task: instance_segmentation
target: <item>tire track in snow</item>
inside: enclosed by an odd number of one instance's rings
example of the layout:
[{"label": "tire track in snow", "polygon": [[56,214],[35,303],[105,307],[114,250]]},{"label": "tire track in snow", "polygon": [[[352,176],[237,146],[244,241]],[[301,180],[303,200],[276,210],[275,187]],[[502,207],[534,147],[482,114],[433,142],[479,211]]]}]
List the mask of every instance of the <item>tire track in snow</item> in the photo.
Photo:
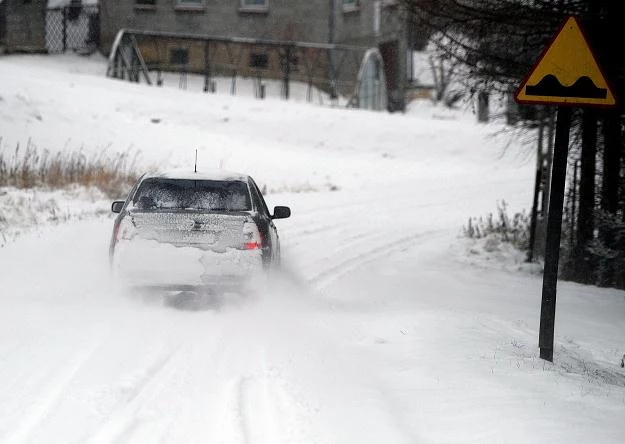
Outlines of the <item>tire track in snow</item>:
[{"label": "tire track in snow", "polygon": [[[312,274],[305,277],[305,281],[318,287],[322,288],[346,274],[366,264],[405,248],[408,245],[413,244],[422,237],[447,232],[443,229],[420,232],[405,236],[398,236],[391,233],[382,231],[378,228],[371,228],[359,231],[347,236],[339,236],[344,227],[340,225],[334,225],[334,229],[329,232],[338,236],[337,243],[333,248],[331,257],[327,255],[314,257],[303,265],[308,270],[318,264],[322,265],[321,270],[314,270]],[[315,230],[307,231],[302,229],[304,240],[319,233]],[[304,243],[300,237],[295,242],[290,244],[288,248],[296,248]],[[333,256],[340,256],[344,251],[351,252],[345,259],[333,260]]]},{"label": "tire track in snow", "polygon": [[5,442],[8,444],[27,442],[29,437],[38,424],[49,414],[65,393],[72,381],[92,356],[97,348],[101,345],[101,341],[96,341],[94,344],[83,352],[75,355],[71,358],[69,363],[65,366],[48,385],[50,387],[45,395],[38,398],[42,400],[36,404],[30,414],[25,417],[20,423],[17,428]]},{"label": "tire track in snow", "polygon": [[[305,210],[300,213],[303,222],[292,229],[284,231],[286,241],[283,250],[294,252],[301,260],[297,267],[303,276],[301,280],[317,287],[322,288],[344,275],[360,267],[417,242],[420,237],[444,232],[449,230],[440,229],[416,232],[414,225],[396,226],[394,214],[403,214],[410,209],[430,209],[445,203],[434,199],[423,201],[423,197],[427,198],[427,194],[415,196],[413,191],[407,193],[387,195],[374,193],[365,199],[359,197],[344,204],[332,203]],[[337,221],[331,224],[327,223],[328,218]],[[316,245],[312,252],[307,246]],[[371,207],[379,209],[371,213]]]},{"label": "tire track in snow", "polygon": [[267,365],[267,356],[265,346],[260,346],[256,350],[254,362],[258,365],[253,375],[241,377],[237,383],[237,393],[236,406],[243,438],[244,444],[272,444],[286,442],[283,438],[278,421],[283,424],[287,410],[282,403],[283,399],[276,398],[275,393],[279,389],[273,381]]},{"label": "tire track in snow", "polygon": [[262,366],[262,356],[258,355],[255,341],[250,344],[249,331],[240,332],[236,320],[242,313],[233,312],[234,318],[228,314],[223,318],[210,318],[214,323],[198,324],[184,335],[182,348],[172,352],[172,356],[161,359],[146,372],[146,377],[120,407],[113,411],[106,422],[91,437],[88,443],[133,442],[178,442],[197,441],[200,437],[207,442],[222,443],[255,442],[257,426],[253,419],[259,412],[271,410],[271,405],[256,398],[256,374]]},{"label": "tire track in snow", "polygon": [[251,378],[247,377],[243,377],[237,382],[236,408],[238,415],[240,430],[241,430],[244,444],[252,444],[250,421],[252,412],[249,405],[250,400],[247,391],[249,390],[247,386]]},{"label": "tire track in snow", "polygon": [[141,405],[143,395],[150,390],[153,385],[158,382],[159,376],[166,370],[168,366],[180,352],[183,348],[182,343],[167,352],[165,355],[159,358],[144,371],[140,379],[134,384],[132,389],[119,403],[120,407],[109,414],[105,421],[96,432],[94,432],[88,442],[93,443],[126,442],[138,425],[135,415],[128,415],[129,411],[138,408],[136,404]]},{"label": "tire track in snow", "polygon": [[407,246],[416,244],[418,240],[434,235],[440,235],[448,230],[429,230],[424,232],[401,237],[396,237],[392,240],[381,244],[375,245],[365,250],[358,251],[354,254],[333,264],[332,263],[321,271],[307,278],[308,282],[314,285],[318,288],[323,288],[346,274],[367,264],[406,248]]},{"label": "tire track in snow", "polygon": [[[351,256],[355,251],[358,254],[368,251],[369,246],[377,240],[386,238],[386,235],[376,231],[369,231],[365,232],[359,232],[354,235],[348,236],[341,236],[337,233],[336,239],[330,241],[326,241],[333,245],[330,254],[327,249],[322,250],[326,254],[319,254],[315,256],[306,256],[306,260],[302,265],[306,271],[304,281],[311,282],[317,275],[325,272],[330,267],[337,263],[338,258],[343,257],[345,252]],[[296,248],[303,244],[301,242],[297,242],[289,247]]]},{"label": "tire track in snow", "polygon": [[293,237],[298,238],[302,236],[306,237],[308,236],[315,235],[326,232],[337,231],[338,227],[334,224],[317,224],[312,226],[304,226],[304,228],[299,229],[287,230],[286,232],[289,237]]}]

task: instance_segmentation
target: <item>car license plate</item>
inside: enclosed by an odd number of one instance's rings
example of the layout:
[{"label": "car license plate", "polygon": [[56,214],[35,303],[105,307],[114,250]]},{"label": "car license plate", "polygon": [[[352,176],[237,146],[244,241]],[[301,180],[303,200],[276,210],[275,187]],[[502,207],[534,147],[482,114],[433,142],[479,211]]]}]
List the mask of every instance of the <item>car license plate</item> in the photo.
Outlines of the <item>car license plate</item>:
[{"label": "car license plate", "polygon": [[216,240],[216,236],[214,232],[205,231],[199,230],[189,231],[187,238],[189,242],[193,243],[197,243],[214,244]]}]

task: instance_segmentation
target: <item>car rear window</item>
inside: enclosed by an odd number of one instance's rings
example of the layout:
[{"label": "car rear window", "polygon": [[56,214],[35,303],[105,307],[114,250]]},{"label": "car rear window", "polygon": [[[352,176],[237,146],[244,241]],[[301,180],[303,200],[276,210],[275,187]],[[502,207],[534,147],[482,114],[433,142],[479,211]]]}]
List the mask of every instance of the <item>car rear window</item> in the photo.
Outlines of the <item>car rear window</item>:
[{"label": "car rear window", "polygon": [[248,183],[241,181],[221,181],[149,178],[142,182],[133,198],[132,204],[135,209],[148,211],[153,210],[165,210],[169,209],[184,210],[235,211],[251,211],[251,203]]}]

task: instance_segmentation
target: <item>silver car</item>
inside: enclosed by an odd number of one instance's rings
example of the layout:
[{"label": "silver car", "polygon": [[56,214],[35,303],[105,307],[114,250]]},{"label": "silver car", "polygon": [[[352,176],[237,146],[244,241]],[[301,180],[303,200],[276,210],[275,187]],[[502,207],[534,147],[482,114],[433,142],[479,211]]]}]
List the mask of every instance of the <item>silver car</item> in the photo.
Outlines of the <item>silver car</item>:
[{"label": "silver car", "polygon": [[117,276],[131,286],[157,286],[161,288],[182,289],[199,285],[240,285],[249,281],[256,273],[280,264],[280,242],[273,220],[290,217],[289,207],[278,206],[270,213],[258,187],[250,176],[221,170],[191,172],[184,170],[172,170],[146,174],[137,181],[125,201],[112,202],[112,211],[119,214],[114,223],[109,252],[111,266]]}]

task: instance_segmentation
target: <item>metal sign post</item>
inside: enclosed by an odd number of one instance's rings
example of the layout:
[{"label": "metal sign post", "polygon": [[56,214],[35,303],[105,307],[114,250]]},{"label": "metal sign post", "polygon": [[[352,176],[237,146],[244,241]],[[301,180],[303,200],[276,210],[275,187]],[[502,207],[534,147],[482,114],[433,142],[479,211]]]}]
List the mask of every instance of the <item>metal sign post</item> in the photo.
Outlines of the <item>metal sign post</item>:
[{"label": "metal sign post", "polygon": [[540,358],[553,362],[557,284],[563,207],[572,110],[570,106],[615,106],[616,100],[576,19],[571,16],[566,19],[550,43],[543,52],[527,77],[521,84],[515,95],[516,102],[524,104],[536,104],[559,105],[557,119],[548,213],[539,338]]},{"label": "metal sign post", "polygon": [[572,110],[568,107],[558,107],[555,140],[548,216],[542,296],[539,340],[540,358],[553,362],[553,351],[556,305],[556,295],[563,209],[566,178],[566,171],[569,146],[569,136]]}]

